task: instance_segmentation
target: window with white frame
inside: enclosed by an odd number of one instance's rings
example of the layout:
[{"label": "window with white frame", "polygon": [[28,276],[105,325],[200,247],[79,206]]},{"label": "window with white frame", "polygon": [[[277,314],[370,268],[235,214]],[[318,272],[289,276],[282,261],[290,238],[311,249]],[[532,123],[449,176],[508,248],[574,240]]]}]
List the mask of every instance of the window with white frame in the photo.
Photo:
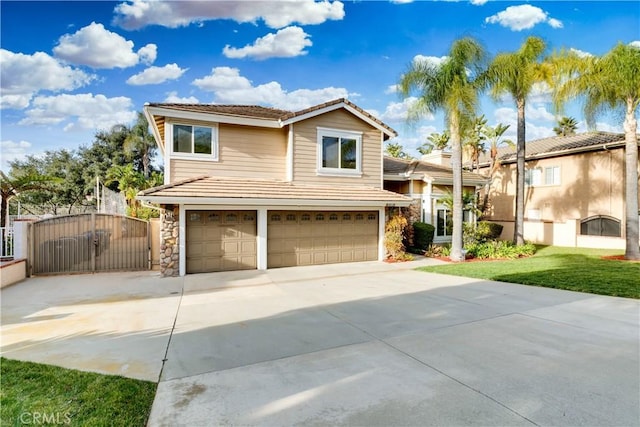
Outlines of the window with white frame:
[{"label": "window with white frame", "polygon": [[545,168],[545,185],[560,185],[560,168],[559,166],[555,166],[553,167],[549,167]]},{"label": "window with white frame", "polygon": [[215,160],[218,156],[217,127],[212,127],[182,124],[173,124],[172,128],[171,143],[172,152],[175,158],[182,156],[214,159]]},{"label": "window with white frame", "polygon": [[552,167],[547,167],[543,168],[539,167],[528,169],[525,172],[525,185],[530,186],[540,186],[544,185],[548,186],[553,185],[560,185],[560,166],[554,166]]},{"label": "window with white frame", "polygon": [[[442,206],[436,209],[436,227],[435,236],[443,237],[452,236],[453,224],[452,213],[447,207]],[[472,223],[474,220],[474,216],[471,210],[463,210],[463,222],[468,223]]]},{"label": "window with white frame", "polygon": [[355,175],[360,175],[362,168],[361,162],[362,132],[355,132],[322,128],[318,128],[318,151],[317,149],[318,163],[317,167],[319,173]]},{"label": "window with white frame", "polygon": [[542,168],[533,168],[525,170],[525,185],[530,186],[538,186],[542,185]]}]

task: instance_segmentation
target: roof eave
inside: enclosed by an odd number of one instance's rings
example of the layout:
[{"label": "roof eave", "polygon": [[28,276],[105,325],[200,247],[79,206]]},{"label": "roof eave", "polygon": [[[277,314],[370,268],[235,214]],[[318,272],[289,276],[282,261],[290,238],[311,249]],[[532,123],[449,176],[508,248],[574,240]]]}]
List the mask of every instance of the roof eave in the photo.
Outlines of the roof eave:
[{"label": "roof eave", "polygon": [[162,116],[174,119],[210,121],[228,124],[243,125],[259,127],[274,128],[281,128],[281,122],[276,119],[259,118],[236,115],[232,115],[216,113],[210,113],[172,109],[163,107],[151,106],[147,106],[149,113],[154,116]]},{"label": "roof eave", "polygon": [[395,200],[366,200],[312,199],[285,199],[263,198],[239,198],[229,197],[225,198],[213,197],[182,197],[166,196],[138,195],[136,199],[152,203],[163,204],[217,205],[258,206],[297,206],[301,207],[305,206],[350,207],[393,207],[398,206],[405,207],[410,205],[412,200],[403,196]]}]

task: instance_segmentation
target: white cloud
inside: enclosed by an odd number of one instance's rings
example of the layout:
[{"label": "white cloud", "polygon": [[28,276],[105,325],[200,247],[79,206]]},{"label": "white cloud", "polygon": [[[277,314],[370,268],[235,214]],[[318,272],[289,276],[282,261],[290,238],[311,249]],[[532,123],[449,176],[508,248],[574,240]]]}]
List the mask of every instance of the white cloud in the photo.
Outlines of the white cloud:
[{"label": "white cloud", "polygon": [[32,55],[27,55],[20,53],[16,53],[0,48],[0,72],[1,76],[0,103],[1,108],[13,108],[22,109],[27,107],[32,97],[38,92],[44,90],[50,91],[73,90],[88,84],[95,76],[87,74],[80,70],[62,64],[54,58],[43,52],[37,52]]},{"label": "white cloud", "polygon": [[[496,123],[501,123],[506,125],[510,125],[509,129],[505,132],[504,138],[509,139],[515,142],[517,138],[517,111],[513,108],[502,107],[494,110],[494,116],[496,120]],[[527,120],[525,121],[526,130],[526,141],[530,141],[556,135],[553,131],[553,126],[549,127],[536,125]]]},{"label": "white cloud", "polygon": [[154,44],[148,44],[138,50],[138,55],[141,63],[148,65],[152,64],[156,60],[157,56],[157,46]]},{"label": "white cloud", "polygon": [[102,68],[106,69],[131,67],[141,62],[149,64],[155,60],[157,48],[155,44],[149,44],[143,47],[136,52],[133,51],[134,43],[113,32],[106,30],[102,24],[94,22],[72,34],[67,34],[60,37],[58,45],[53,50],[55,56],[74,64],[86,65],[95,68]]},{"label": "white cloud", "polygon": [[574,54],[581,58],[591,57],[594,55],[592,54],[578,49],[572,48],[571,47],[569,51]]},{"label": "white cloud", "polygon": [[131,98],[121,97],[108,98],[101,94],[95,95],[89,93],[76,95],[64,94],[50,97],[40,96],[35,98],[32,103],[32,107],[26,111],[24,119],[18,123],[22,125],[57,125],[67,121],[63,130],[67,131],[81,129],[107,129],[116,124],[123,123],[129,123],[135,119],[136,115]]},{"label": "white cloud", "polygon": [[391,0],[391,3],[396,4],[406,4],[411,3],[415,0]]},{"label": "white cloud", "polygon": [[10,140],[0,141],[0,151],[2,154],[2,163],[0,167],[3,171],[9,171],[9,162],[15,160],[24,158],[27,153],[32,146],[31,142],[25,141],[21,141],[17,142]]},{"label": "white cloud", "polygon": [[320,24],[328,20],[342,20],[344,16],[344,5],[339,1],[324,1],[304,0],[282,1],[200,1],[196,2],[184,1],[161,2],[150,0],[130,0],[116,6],[114,23],[128,30],[137,29],[150,25],[159,25],[171,28],[175,28],[209,20],[230,19],[240,23],[255,23],[261,20],[268,26],[272,28],[282,28],[295,23],[302,25]]},{"label": "white cloud", "polygon": [[425,62],[437,67],[441,66],[449,57],[447,56],[438,57],[432,56],[426,56],[418,54],[418,55],[414,56],[413,61],[417,63],[421,62]]},{"label": "white cloud", "polygon": [[166,103],[190,104],[195,104],[199,103],[199,101],[196,97],[192,96],[188,97],[180,97],[178,96],[176,91],[173,91],[168,93],[167,92],[167,96],[163,102]]},{"label": "white cloud", "polygon": [[253,45],[247,45],[242,48],[236,48],[226,45],[223,50],[223,54],[229,58],[242,58],[249,57],[261,60],[269,58],[284,58],[300,56],[309,53],[303,49],[312,45],[312,43],[309,39],[309,34],[305,33],[303,29],[296,26],[282,28],[274,34],[270,33],[263,37],[257,39]]},{"label": "white cloud", "polygon": [[640,49],[640,40],[635,40],[637,41],[633,41],[629,43],[629,47],[630,46]]},{"label": "white cloud", "polygon": [[440,132],[443,130],[431,125],[424,125],[426,126],[421,126],[417,129],[408,133],[406,133],[393,139],[392,142],[401,144],[406,152],[412,156],[419,159],[422,155],[416,150],[426,142],[429,135],[434,132]]},{"label": "white cloud", "polygon": [[393,94],[398,92],[399,90],[399,85],[395,84],[393,85],[389,85],[385,91],[383,92],[386,94]]},{"label": "white cloud", "polygon": [[470,2],[472,5],[481,6],[487,3],[488,0],[470,0]]},{"label": "white cloud", "polygon": [[533,28],[537,24],[545,22],[553,28],[562,28],[562,22],[554,18],[550,18],[547,12],[537,7],[527,4],[516,6],[509,6],[504,10],[496,14],[486,18],[484,22],[493,24],[497,23],[504,27],[508,28],[514,31],[520,31]]},{"label": "white cloud", "polygon": [[603,122],[597,122],[595,126],[597,130],[608,132],[617,133],[624,133],[624,130],[622,125],[621,124],[617,124],[613,125],[609,123]]},{"label": "white cloud", "polygon": [[[411,108],[415,103],[417,101],[417,97],[408,97],[401,102],[392,102],[388,104],[385,110],[379,117],[382,121],[387,122],[406,122],[408,117],[408,113]],[[433,115],[429,114],[423,118],[427,120],[432,120],[434,119]]]},{"label": "white cloud", "polygon": [[175,80],[182,76],[188,69],[182,69],[175,63],[168,64],[163,67],[155,67],[157,66],[150,67],[139,73],[130,77],[126,82],[127,84],[134,85],[141,85],[158,84],[170,80]]},{"label": "white cloud", "polygon": [[352,95],[344,88],[329,87],[318,89],[300,89],[288,92],[281,87],[280,83],[274,81],[260,85],[254,86],[250,80],[240,74],[239,69],[227,67],[215,67],[210,75],[193,81],[192,84],[203,90],[214,93],[216,102],[222,103],[267,105],[287,110],[294,111],[302,109],[338,98],[346,98]]},{"label": "white cloud", "polygon": [[529,105],[525,109],[525,114],[527,119],[543,121],[548,121],[555,122],[557,117],[547,111],[547,109],[543,106],[538,106],[536,107]]}]

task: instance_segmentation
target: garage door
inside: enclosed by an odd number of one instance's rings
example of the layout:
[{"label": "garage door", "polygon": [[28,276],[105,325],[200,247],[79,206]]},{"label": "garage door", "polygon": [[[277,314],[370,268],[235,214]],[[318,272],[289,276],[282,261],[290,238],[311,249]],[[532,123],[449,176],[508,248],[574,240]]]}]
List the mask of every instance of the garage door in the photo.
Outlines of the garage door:
[{"label": "garage door", "polygon": [[256,237],[256,211],[186,211],[186,273],[193,273],[251,269],[256,269],[257,264]]},{"label": "garage door", "polygon": [[291,266],[324,264],[374,260],[378,260],[378,211],[373,211],[268,211],[268,220],[267,244],[268,252],[268,268]]}]

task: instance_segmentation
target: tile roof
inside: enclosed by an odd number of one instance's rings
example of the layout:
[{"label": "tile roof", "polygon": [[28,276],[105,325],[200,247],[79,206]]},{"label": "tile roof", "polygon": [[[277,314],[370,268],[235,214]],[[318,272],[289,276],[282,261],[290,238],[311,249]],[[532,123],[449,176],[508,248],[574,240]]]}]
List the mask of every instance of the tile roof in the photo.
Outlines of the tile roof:
[{"label": "tile roof", "polygon": [[[624,145],[625,138],[624,134],[606,132],[602,131],[594,131],[566,136],[556,136],[525,142],[526,158],[538,156],[552,155],[565,155],[569,154],[575,150],[582,150],[591,148],[595,150],[601,148],[607,144],[619,144]],[[504,162],[516,161],[516,147],[501,147],[498,151],[498,159]],[[484,153],[479,160],[481,164],[490,162],[490,158],[488,153]]]},{"label": "tile roof", "polygon": [[153,200],[153,198],[192,198],[194,203],[198,203],[198,199],[234,199],[251,201],[251,199],[282,201],[286,200],[313,201],[335,201],[338,206],[342,202],[363,202],[401,204],[408,204],[411,199],[390,191],[370,187],[327,185],[305,185],[282,181],[259,179],[224,178],[205,176],[199,176],[171,184],[161,186],[138,192],[138,198]]},{"label": "tile roof", "polygon": [[184,111],[254,118],[285,121],[299,117],[330,107],[344,104],[352,108],[365,117],[386,130],[390,134],[397,137],[397,132],[393,129],[371,114],[356,105],[345,98],[340,98],[328,102],[317,105],[295,112],[273,108],[254,105],[232,105],[210,104],[190,104],[168,103],[149,103],[148,106]]},{"label": "tile roof", "polygon": [[247,117],[263,119],[276,120],[291,113],[288,111],[272,108],[253,105],[233,105],[211,104],[190,104],[168,103],[150,103],[149,106],[184,111],[204,113]]},{"label": "tile roof", "polygon": [[[384,175],[423,174],[437,183],[448,183],[452,182],[453,176],[453,171],[450,167],[439,165],[433,163],[416,160],[407,160],[384,156]],[[463,171],[463,182],[476,184],[474,183],[482,184],[486,181],[486,177],[467,171]]]}]

